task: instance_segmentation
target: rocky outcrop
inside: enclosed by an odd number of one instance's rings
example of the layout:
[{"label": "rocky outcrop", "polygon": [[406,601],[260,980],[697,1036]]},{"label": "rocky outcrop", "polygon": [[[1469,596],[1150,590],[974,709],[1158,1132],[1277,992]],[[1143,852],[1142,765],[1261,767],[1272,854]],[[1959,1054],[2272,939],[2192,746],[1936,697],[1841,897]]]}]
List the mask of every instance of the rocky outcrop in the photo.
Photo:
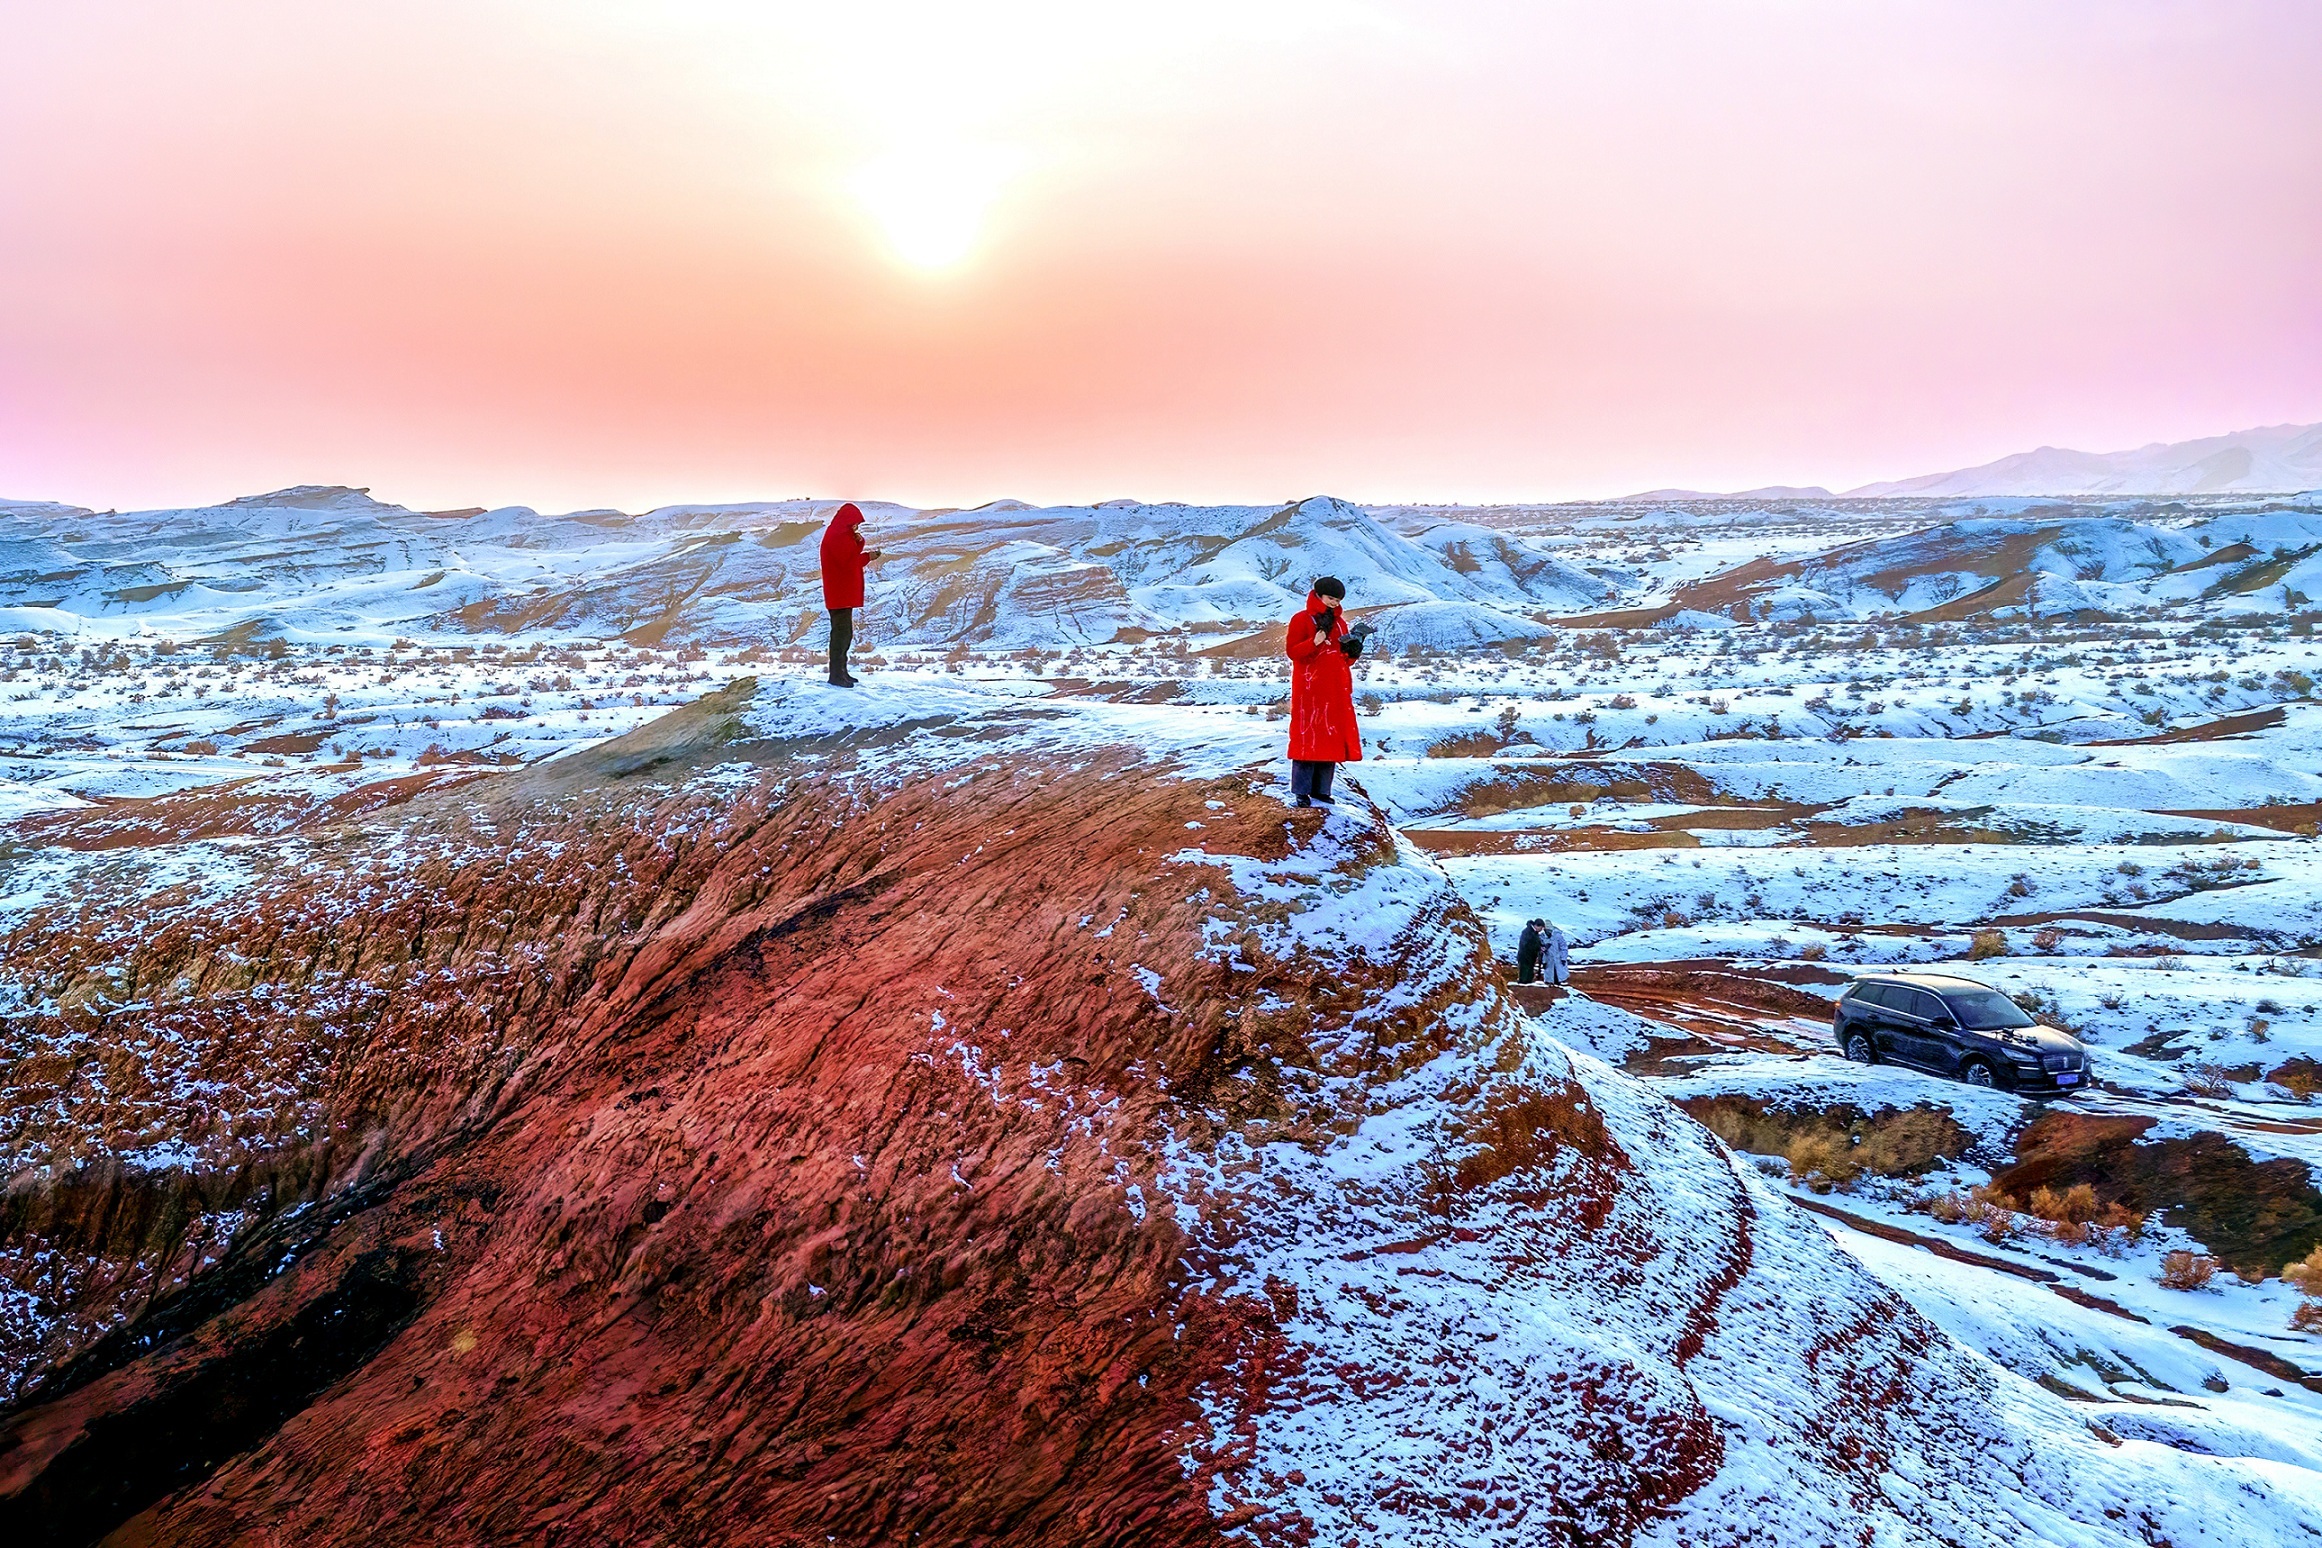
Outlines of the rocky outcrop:
[{"label": "rocky outcrop", "polygon": [[1437,873],[1372,812],[1286,812],[1263,781],[1067,719],[961,718],[904,704],[838,726],[803,698],[775,715],[747,682],[622,740],[539,769],[477,778],[281,833],[28,850],[15,883],[43,894],[0,943],[9,996],[6,1251],[15,1399],[0,1426],[0,1507],[25,1542],[1460,1542],[2019,1540],[2027,1508],[2064,1537],[2127,1542],[2178,1529],[2190,1491],[2149,1503],[2150,1468],[2236,1467],[2175,1454],[2126,1470],[2053,1399],[2012,1387],[1858,1272],[1691,1121],[1626,1077],[1543,1038],[1505,997],[1480,928]]}]

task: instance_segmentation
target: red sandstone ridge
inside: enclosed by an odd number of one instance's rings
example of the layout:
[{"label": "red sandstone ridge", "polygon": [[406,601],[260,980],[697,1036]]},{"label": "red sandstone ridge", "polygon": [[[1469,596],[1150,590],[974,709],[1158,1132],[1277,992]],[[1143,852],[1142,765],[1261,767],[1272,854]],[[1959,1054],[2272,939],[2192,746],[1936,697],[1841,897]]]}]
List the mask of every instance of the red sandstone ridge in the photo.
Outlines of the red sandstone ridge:
[{"label": "red sandstone ridge", "polygon": [[1618,1074],[1538,1036],[1507,999],[1465,906],[1373,813],[1286,812],[1262,781],[1120,746],[1104,724],[896,712],[863,735],[746,683],[593,752],[263,831],[100,813],[102,843],[53,817],[19,881],[47,895],[0,943],[10,1006],[0,1267],[11,1285],[0,1503],[13,1542],[997,1543],[1839,1541],[1876,1528],[1959,1543],[2017,1541],[2028,1511],[2073,1541],[2139,1541],[2172,1528],[2148,1481],[2042,1394],[2021,1395],[1860,1274],[1686,1117]]}]

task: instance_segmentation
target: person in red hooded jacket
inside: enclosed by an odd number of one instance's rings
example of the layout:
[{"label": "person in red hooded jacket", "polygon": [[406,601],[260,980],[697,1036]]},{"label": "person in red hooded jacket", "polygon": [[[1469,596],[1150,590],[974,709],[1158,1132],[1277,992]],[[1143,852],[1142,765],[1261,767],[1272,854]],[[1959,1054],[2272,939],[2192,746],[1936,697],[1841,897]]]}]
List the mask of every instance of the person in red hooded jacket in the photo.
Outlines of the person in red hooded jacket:
[{"label": "person in red hooded jacket", "polygon": [[1315,581],[1304,608],[1286,627],[1286,652],[1293,664],[1290,704],[1289,755],[1292,762],[1292,791],[1298,807],[1333,803],[1332,787],[1337,763],[1362,759],[1352,692],[1352,661],[1361,654],[1369,625],[1349,629],[1342,614],[1346,587],[1335,577],[1323,576]]},{"label": "person in red hooded jacket", "polygon": [[846,658],[853,639],[854,610],[864,605],[865,566],[881,557],[880,551],[866,549],[858,530],[865,519],[857,506],[851,502],[840,505],[821,539],[820,548],[823,593],[830,620],[829,682],[836,686],[854,687],[857,681],[848,670]]}]

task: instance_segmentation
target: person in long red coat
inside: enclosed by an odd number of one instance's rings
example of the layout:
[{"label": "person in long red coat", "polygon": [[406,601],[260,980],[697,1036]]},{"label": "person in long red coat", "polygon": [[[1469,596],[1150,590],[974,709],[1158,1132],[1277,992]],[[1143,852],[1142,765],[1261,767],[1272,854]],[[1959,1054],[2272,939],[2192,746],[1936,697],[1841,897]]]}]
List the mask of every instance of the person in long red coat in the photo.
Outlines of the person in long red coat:
[{"label": "person in long red coat", "polygon": [[1326,576],[1316,579],[1304,609],[1286,626],[1286,652],[1293,664],[1290,703],[1289,748],[1295,805],[1331,804],[1336,764],[1361,760],[1362,752],[1352,695],[1352,661],[1361,654],[1368,625],[1350,631],[1343,617],[1345,586],[1337,578]]},{"label": "person in long red coat", "polygon": [[824,599],[830,620],[829,682],[837,686],[854,687],[857,682],[848,669],[846,658],[853,639],[854,610],[864,604],[865,572],[868,563],[881,557],[880,551],[866,549],[858,530],[865,519],[857,506],[851,502],[842,504],[834,514],[819,544]]}]

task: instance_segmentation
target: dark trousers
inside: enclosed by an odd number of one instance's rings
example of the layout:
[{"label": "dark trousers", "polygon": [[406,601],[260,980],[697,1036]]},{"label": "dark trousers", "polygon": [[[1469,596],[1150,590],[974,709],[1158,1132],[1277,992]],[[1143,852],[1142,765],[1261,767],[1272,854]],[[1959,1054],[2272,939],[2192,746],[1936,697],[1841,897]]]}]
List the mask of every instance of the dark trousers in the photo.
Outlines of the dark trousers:
[{"label": "dark trousers", "polygon": [[845,660],[852,644],[854,629],[854,608],[832,608],[830,612],[829,674],[832,681],[839,681],[849,676]]},{"label": "dark trousers", "polygon": [[1328,803],[1333,802],[1332,787],[1336,766],[1335,762],[1323,761],[1292,760],[1291,790],[1294,796],[1301,796]]}]

